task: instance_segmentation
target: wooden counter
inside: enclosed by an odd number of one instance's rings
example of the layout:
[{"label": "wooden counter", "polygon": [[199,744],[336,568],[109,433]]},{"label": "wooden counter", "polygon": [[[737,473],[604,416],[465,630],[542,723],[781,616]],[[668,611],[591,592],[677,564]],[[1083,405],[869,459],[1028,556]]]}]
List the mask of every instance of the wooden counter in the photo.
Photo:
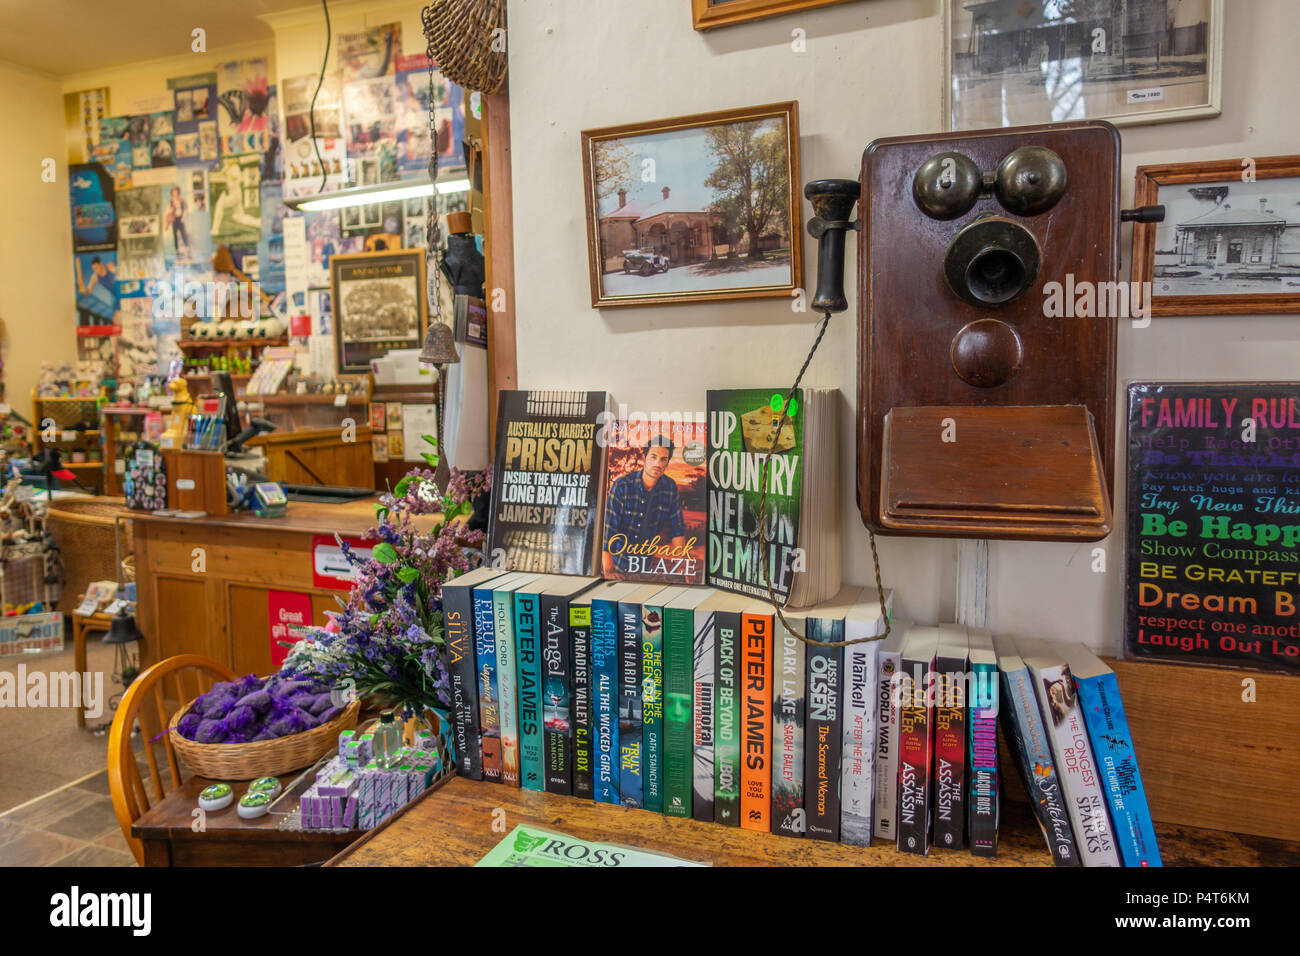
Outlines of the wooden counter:
[{"label": "wooden counter", "polygon": [[375,497],[341,504],[290,502],[284,518],[260,518],[247,512],[190,520],[141,513],[133,514],[138,596],[138,624],[145,638],[141,651],[143,667],[178,653],[196,653],[215,659],[239,673],[264,675],[272,671],[270,618],[273,599],[302,595],[310,602],[312,624],[324,625],[324,611],[337,608],[334,596],[346,598],[348,592],[317,586],[313,572],[312,537],[340,535],[358,537],[375,524]]}]

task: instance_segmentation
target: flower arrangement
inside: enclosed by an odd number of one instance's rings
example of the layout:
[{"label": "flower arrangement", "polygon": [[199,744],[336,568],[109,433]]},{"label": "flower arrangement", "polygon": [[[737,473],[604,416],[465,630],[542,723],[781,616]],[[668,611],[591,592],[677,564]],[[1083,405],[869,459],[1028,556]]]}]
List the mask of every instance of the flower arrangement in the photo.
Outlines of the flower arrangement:
[{"label": "flower arrangement", "polygon": [[[473,513],[473,499],[489,489],[490,473],[462,473],[453,469],[445,492],[439,490],[432,472],[417,467],[381,498],[377,510],[378,525],[364,535],[377,543],[366,558],[340,540],[344,555],[357,572],[351,595],[340,611],[330,613],[330,624],[292,645],[280,675],[293,678],[322,680],[364,697],[372,697],[410,717],[433,711],[447,724],[451,705],[449,675],[441,607],[441,583],[480,565],[484,532],[467,530],[462,518]],[[421,517],[439,515],[432,525]]]}]

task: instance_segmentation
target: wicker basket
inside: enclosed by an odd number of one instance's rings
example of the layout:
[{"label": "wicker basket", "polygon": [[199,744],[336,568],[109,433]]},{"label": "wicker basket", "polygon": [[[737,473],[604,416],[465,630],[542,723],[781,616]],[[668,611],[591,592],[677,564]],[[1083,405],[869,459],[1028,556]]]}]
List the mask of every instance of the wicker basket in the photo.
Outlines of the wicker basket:
[{"label": "wicker basket", "polygon": [[[132,515],[120,498],[97,496],[59,498],[49,504],[47,527],[61,551],[65,580],[58,610],[69,612],[73,610],[91,582],[102,580],[118,580],[119,570],[115,555],[114,519],[116,515]],[[133,523],[128,520],[121,523],[121,547],[123,556],[133,552]]]},{"label": "wicker basket", "polygon": [[360,708],[360,699],[351,701],[340,715],[330,722],[301,733],[276,739],[239,744],[202,744],[183,738],[176,729],[178,721],[193,705],[193,701],[176,711],[169,724],[169,737],[176,752],[193,773],[204,778],[224,781],[253,779],[263,776],[275,776],[309,766],[336,746],[340,732],[355,728]]},{"label": "wicker basket", "polygon": [[507,68],[507,55],[501,41],[506,24],[505,0],[432,0],[422,9],[422,22],[430,56],[436,63],[441,74],[466,89],[487,94],[495,93],[504,84]]}]

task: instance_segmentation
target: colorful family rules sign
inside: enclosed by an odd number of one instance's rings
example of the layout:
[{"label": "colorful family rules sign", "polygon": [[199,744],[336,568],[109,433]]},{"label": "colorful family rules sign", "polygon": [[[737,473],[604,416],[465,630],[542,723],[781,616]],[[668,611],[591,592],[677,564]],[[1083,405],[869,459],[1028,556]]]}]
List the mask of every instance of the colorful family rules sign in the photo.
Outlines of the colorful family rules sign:
[{"label": "colorful family rules sign", "polygon": [[1141,383],[1128,386],[1128,443],[1126,618],[1126,648],[1130,657],[1300,673],[1300,408],[1300,383]]}]

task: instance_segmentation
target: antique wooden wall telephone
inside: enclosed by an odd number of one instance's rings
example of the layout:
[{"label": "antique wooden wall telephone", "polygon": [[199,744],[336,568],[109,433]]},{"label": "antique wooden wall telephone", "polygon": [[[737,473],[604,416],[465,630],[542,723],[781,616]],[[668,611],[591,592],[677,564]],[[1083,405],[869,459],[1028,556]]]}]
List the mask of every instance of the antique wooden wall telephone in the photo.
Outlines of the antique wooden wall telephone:
[{"label": "antique wooden wall telephone", "polygon": [[[819,240],[818,278],[813,307],[826,316],[844,310],[844,243],[847,230],[859,228],[858,505],[867,529],[895,535],[1090,541],[1106,537],[1111,527],[1117,317],[1119,250],[1119,222],[1163,220],[1163,206],[1119,211],[1119,133],[1106,122],[1074,122],[1000,130],[879,139],[865,150],[860,181],[819,180],[804,189],[816,212],[808,231]],[[1062,283],[1066,316],[1046,315],[1045,285]],[[1092,288],[1092,306],[1075,310],[1071,290]],[[864,196],[861,223],[850,220],[858,196]],[[1097,309],[1098,295],[1113,307]]]}]

